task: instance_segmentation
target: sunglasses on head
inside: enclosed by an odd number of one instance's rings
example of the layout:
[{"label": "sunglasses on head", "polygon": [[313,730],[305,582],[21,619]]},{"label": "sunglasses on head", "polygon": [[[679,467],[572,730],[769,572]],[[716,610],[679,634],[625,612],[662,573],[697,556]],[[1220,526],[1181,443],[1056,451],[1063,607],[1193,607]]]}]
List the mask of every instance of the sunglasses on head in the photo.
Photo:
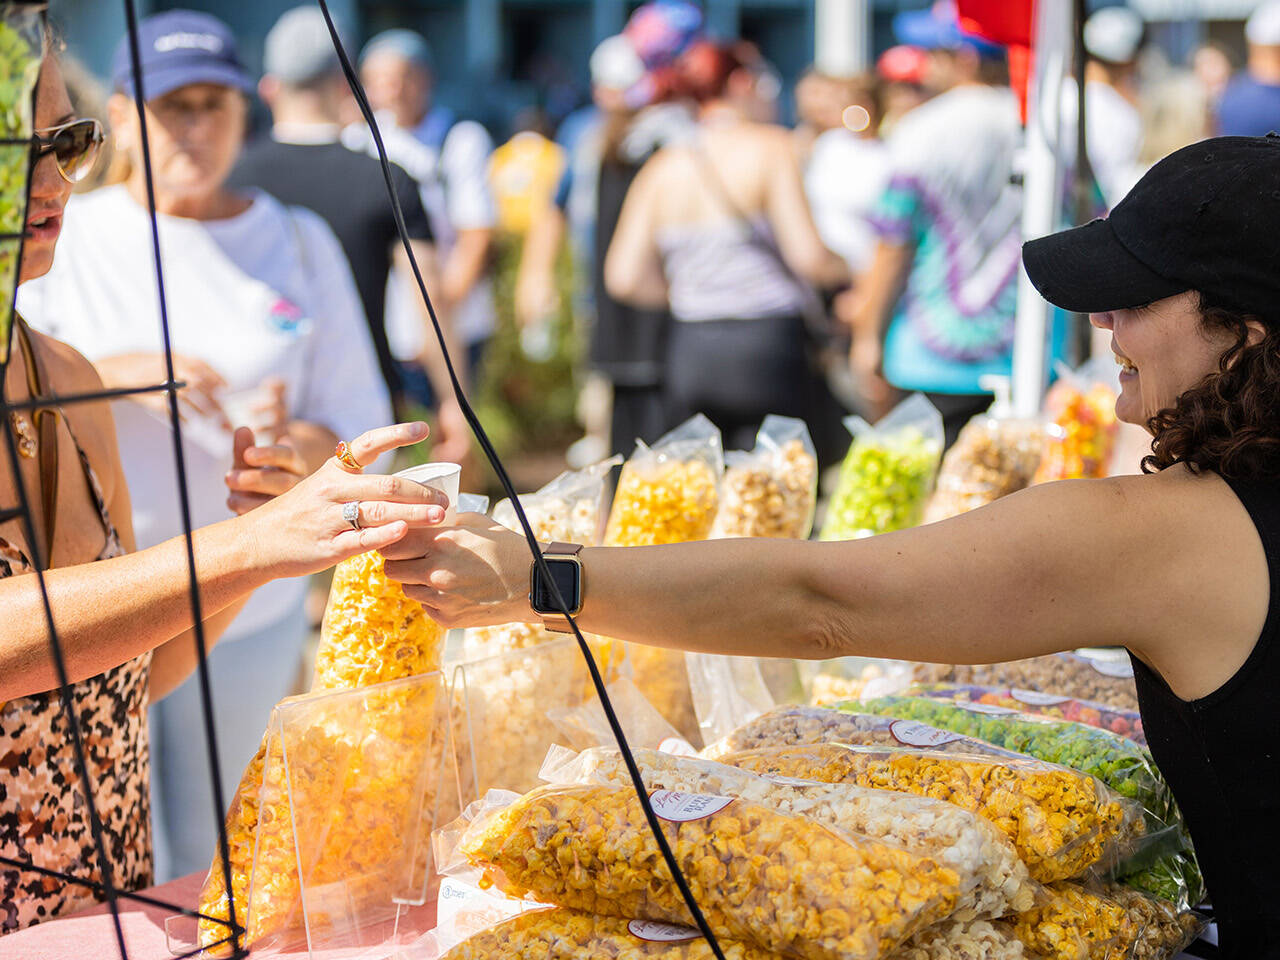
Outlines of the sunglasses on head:
[{"label": "sunglasses on head", "polygon": [[46,154],[52,152],[60,175],[69,183],[76,183],[84,179],[92,168],[104,141],[104,132],[101,124],[97,119],[76,119],[65,124],[32,133],[33,164],[38,162]]}]

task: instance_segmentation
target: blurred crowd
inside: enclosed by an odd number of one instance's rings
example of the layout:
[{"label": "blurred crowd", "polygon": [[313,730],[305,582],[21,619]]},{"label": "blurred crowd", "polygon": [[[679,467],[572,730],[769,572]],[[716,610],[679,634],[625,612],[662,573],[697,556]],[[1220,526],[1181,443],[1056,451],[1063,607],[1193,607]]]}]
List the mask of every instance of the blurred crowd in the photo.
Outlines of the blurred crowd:
[{"label": "blurred crowd", "polygon": [[[565,316],[583,344],[574,379],[582,437],[568,452],[576,466],[654,439],[696,412],[710,417],[730,450],[750,448],[766,414],[797,416],[809,423],[822,463],[834,463],[848,443],[840,421],[853,410],[873,419],[906,391],[923,391],[943,415],[948,444],[970,417],[991,405],[994,379],[1010,375],[1023,200],[1018,168],[1025,132],[1004,49],[966,31],[947,2],[894,19],[896,40],[863,76],[808,71],[795,86],[795,127],[780,125],[782,78],[751,43],[709,36],[699,8],[683,0],[651,0],[590,55],[591,100],[551,130],[542,111],[529,110],[499,147],[484,126],[433,101],[433,54],[426,38],[398,28],[351,47],[390,161],[393,213],[373,134],[355,104],[322,15],[312,6],[287,11],[266,37],[261,78],[245,72],[231,29],[207,14],[170,10],[141,25],[150,155],[185,432],[194,526],[251,509],[310,474],[342,438],[425,409],[432,424],[433,459],[468,462],[471,444],[418,282],[424,283],[464,387],[492,381],[495,339],[507,321],[528,364],[545,363]],[[1061,91],[1065,164],[1063,223],[1103,214],[1163,155],[1212,133],[1258,135],[1280,127],[1280,0],[1268,0],[1248,19],[1246,63],[1209,44],[1178,66],[1148,44],[1143,19],[1122,5],[1096,11],[1084,26],[1083,93],[1071,79]],[[107,387],[143,386],[165,379],[146,214],[147,196],[131,72],[122,42],[107,95],[67,60],[76,111],[106,121],[111,161],[69,206],[53,271],[21,289],[18,308],[31,325],[69,342],[95,363]],[[292,692],[307,628],[304,582],[283,582],[257,592],[210,658],[216,687],[237,690],[239,710],[218,713],[224,783],[235,783],[275,702]],[[161,878],[203,869],[212,840],[202,785],[197,694],[191,680],[153,710],[157,846]],[[180,532],[161,394],[114,405],[140,548]],[[1052,360],[1083,360],[1069,316],[1055,315]],[[257,137],[246,136],[255,97],[271,119]],[[232,444],[235,425],[253,426],[255,446]],[[1084,157],[1077,157],[1079,106],[1085,107]]]}]

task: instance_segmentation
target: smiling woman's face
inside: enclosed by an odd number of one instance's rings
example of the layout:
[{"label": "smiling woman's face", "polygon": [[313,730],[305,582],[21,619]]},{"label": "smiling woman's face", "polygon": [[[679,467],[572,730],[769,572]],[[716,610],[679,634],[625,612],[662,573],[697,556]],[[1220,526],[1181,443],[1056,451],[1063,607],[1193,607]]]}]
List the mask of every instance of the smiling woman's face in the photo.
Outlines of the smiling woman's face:
[{"label": "smiling woman's face", "polygon": [[1174,406],[1178,397],[1218,370],[1220,357],[1234,344],[1234,338],[1222,330],[1206,330],[1201,321],[1198,292],[1188,291],[1144,306],[1090,315],[1092,325],[1112,332],[1111,348],[1122,368],[1120,375],[1121,392],[1115,407],[1119,420],[1143,426],[1160,411]]},{"label": "smiling woman's face", "polygon": [[[72,191],[72,186],[58,171],[53,153],[48,151],[38,162],[32,175],[19,283],[45,275],[51,267],[57,239],[61,229],[63,211]],[[36,96],[34,126],[37,131],[45,131],[75,118],[59,65],[55,57],[47,56],[42,66]]]}]

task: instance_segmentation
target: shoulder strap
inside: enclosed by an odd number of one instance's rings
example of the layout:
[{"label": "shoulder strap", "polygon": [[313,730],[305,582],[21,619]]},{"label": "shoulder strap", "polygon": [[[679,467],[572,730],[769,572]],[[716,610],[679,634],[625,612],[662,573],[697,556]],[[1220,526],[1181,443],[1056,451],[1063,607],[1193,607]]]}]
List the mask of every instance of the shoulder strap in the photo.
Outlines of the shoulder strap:
[{"label": "shoulder strap", "polygon": [[[58,442],[57,425],[58,411],[56,407],[40,406],[32,410],[32,417],[39,432],[39,444],[41,497],[45,521],[46,544],[37,561],[45,569],[50,565],[54,539],[58,492]],[[49,380],[42,360],[32,344],[28,327],[21,317],[15,317],[20,345],[23,354],[29,393],[34,400],[44,396]]]}]

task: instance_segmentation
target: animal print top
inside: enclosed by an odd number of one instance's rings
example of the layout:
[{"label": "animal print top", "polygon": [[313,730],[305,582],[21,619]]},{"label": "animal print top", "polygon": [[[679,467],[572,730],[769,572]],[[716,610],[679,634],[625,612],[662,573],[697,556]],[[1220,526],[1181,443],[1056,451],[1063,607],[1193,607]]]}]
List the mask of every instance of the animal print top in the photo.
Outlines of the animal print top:
[{"label": "animal print top", "polygon": [[[0,856],[101,883],[102,876],[61,694],[57,689],[0,704]],[[152,884],[149,794],[149,746],[146,717],[151,656],[149,652],[107,672],[72,685],[71,694],[75,706],[113,882],[117,888],[135,890]],[[0,863],[0,935],[92,905],[102,898],[94,889]],[[98,560],[119,556],[124,552],[105,505],[99,481],[78,441],[74,442],[107,538]],[[21,551],[0,537],[0,578],[33,573],[33,566]]]}]

